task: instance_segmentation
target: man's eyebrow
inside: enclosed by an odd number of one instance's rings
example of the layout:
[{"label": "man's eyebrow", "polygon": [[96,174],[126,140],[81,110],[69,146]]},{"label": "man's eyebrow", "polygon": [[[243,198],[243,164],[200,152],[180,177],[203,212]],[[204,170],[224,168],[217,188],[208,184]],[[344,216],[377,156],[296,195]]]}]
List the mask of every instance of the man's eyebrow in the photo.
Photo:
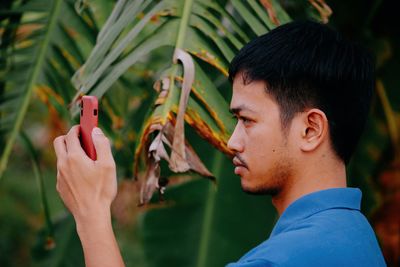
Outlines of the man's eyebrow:
[{"label": "man's eyebrow", "polygon": [[256,113],[253,110],[246,106],[242,105],[241,105],[237,107],[233,107],[229,109],[230,113],[234,114],[238,114],[242,111],[248,111],[252,113]]},{"label": "man's eyebrow", "polygon": [[229,109],[230,113],[235,114],[236,114],[240,113],[241,109],[239,108],[231,108]]}]

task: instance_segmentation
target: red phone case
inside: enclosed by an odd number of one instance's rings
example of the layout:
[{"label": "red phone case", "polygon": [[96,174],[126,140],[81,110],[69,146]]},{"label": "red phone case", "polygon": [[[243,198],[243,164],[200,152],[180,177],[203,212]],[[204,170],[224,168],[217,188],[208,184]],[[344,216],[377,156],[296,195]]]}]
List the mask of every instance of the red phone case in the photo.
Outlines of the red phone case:
[{"label": "red phone case", "polygon": [[94,145],[91,137],[92,129],[98,125],[98,99],[94,96],[83,96],[81,100],[80,126],[80,136],[81,144],[83,148],[86,153],[92,160],[96,160],[96,153]]}]

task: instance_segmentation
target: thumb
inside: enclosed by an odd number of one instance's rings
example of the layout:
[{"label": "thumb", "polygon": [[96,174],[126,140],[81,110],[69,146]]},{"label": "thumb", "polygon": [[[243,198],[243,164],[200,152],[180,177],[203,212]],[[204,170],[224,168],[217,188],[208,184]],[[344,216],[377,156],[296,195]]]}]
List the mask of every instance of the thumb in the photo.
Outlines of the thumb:
[{"label": "thumb", "polygon": [[113,159],[110,142],[109,140],[104,134],[100,128],[96,127],[92,129],[92,138],[93,142],[96,152],[98,161],[106,161],[113,160]]}]

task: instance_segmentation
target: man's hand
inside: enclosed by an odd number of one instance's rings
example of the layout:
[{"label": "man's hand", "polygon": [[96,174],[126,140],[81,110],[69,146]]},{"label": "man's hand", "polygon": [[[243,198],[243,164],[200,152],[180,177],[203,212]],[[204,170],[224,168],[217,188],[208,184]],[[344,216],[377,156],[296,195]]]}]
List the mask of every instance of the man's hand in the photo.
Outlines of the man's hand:
[{"label": "man's hand", "polygon": [[79,124],[71,128],[67,135],[57,137],[54,141],[54,147],[57,158],[57,189],[64,203],[74,217],[77,225],[77,231],[83,247],[85,258],[86,267],[115,267],[124,266],[112,228],[111,221],[110,206],[116,195],[117,191],[116,168],[109,141],[99,128],[95,128],[92,133],[92,138],[96,151],[97,157],[96,161],[91,160],[86,154],[80,145],[79,136]]},{"label": "man's hand", "polygon": [[57,137],[54,141],[54,146],[57,157],[57,189],[63,201],[74,217],[77,223],[82,223],[100,216],[107,216],[110,210],[110,206],[116,195],[117,191],[116,169],[109,141],[99,128],[95,128],[92,134],[93,142],[95,146],[97,157],[96,161],[91,160],[86,154],[80,145],[79,136],[79,125],[75,125],[70,130],[67,135]]}]

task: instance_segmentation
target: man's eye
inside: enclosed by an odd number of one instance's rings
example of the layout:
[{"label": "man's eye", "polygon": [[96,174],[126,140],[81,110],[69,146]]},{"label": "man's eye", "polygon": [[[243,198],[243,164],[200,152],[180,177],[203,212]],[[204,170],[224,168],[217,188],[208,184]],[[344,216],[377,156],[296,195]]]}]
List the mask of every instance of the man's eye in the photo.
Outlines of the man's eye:
[{"label": "man's eye", "polygon": [[245,127],[249,127],[252,126],[253,121],[249,119],[245,118],[242,118],[242,122]]},{"label": "man's eye", "polygon": [[245,117],[242,117],[237,115],[233,115],[232,118],[233,118],[237,121],[241,121],[243,124],[247,125],[252,122],[251,121],[251,120]]},{"label": "man's eye", "polygon": [[239,117],[239,120],[242,121],[242,122],[245,126],[248,125],[252,122],[252,120],[245,117]]}]

